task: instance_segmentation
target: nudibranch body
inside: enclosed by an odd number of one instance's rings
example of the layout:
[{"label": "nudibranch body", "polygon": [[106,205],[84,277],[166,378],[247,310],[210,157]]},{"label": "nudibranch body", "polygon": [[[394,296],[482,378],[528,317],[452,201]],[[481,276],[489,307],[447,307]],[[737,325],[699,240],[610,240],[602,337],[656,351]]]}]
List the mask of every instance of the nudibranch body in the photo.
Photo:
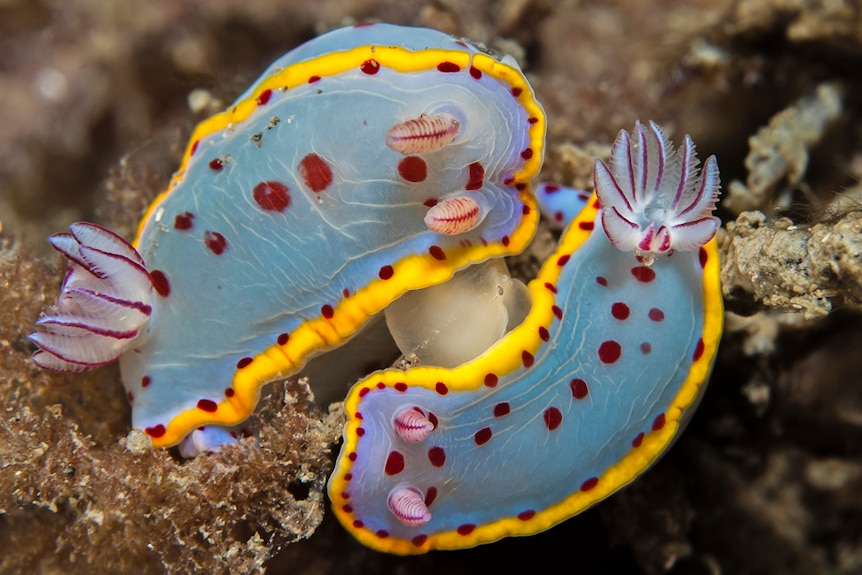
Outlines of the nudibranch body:
[{"label": "nudibranch body", "polygon": [[69,234],[57,234],[51,243],[73,261],[56,309],[40,319],[32,338],[40,347],[33,360],[52,370],[81,370],[120,359],[123,380],[133,407],[133,426],[147,431],[156,446],[171,446],[201,426],[238,424],[254,410],[263,383],[295,373],[311,356],[345,342],[371,317],[405,292],[442,282],[469,264],[522,251],[534,234],[539,215],[527,185],[542,162],[545,125],[543,112],[517,65],[491,56],[462,41],[433,30],[377,24],[338,30],[314,39],[280,59],[226,111],[198,125],[169,189],[153,204],[141,224],[134,248],[102,227],[76,223]]},{"label": "nudibranch body", "polygon": [[[525,320],[477,358],[451,369],[428,366],[374,373],[354,386],[344,404],[349,418],[344,445],[328,488],[337,517],[360,541],[376,549],[401,554],[470,547],[505,537],[540,532],[591,506],[633,480],[659,457],[682,427],[701,392],[715,356],[722,327],[718,256],[715,241],[703,228],[716,225],[712,216],[719,185],[714,157],[708,160],[700,177],[689,139],[677,153],[654,124],[647,131],[638,123],[631,139],[624,131],[617,139],[609,166],[597,162],[595,173],[597,195],[568,227],[558,247],[529,287],[533,304]],[[688,220],[696,230],[687,235]]]}]

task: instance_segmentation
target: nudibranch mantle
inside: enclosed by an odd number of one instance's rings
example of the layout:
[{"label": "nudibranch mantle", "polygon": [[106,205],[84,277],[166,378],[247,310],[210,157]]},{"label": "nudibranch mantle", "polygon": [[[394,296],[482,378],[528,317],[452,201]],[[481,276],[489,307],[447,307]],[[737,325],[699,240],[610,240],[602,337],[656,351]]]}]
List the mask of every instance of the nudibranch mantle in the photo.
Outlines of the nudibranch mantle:
[{"label": "nudibranch mantle", "polygon": [[[251,415],[263,384],[298,371],[311,356],[346,342],[371,317],[405,292],[442,282],[469,264],[519,252],[531,241],[539,216],[528,185],[542,163],[545,116],[521,70],[461,41],[435,30],[376,24],[337,30],[314,39],[280,59],[226,111],[200,124],[194,131],[183,160],[167,191],[154,202],[142,222],[133,248],[103,228],[79,223],[53,243],[75,263],[75,282],[65,285],[56,309],[43,318],[32,338],[42,348],[33,360],[50,369],[80,370],[107,363],[120,354],[114,340],[122,340],[121,372],[133,409],[133,426],[147,431],[156,446],[171,446],[201,426],[237,424]],[[121,330],[106,326],[100,314],[107,305],[113,319],[132,306],[147,310],[134,326]],[[123,279],[134,282],[135,291],[115,288]],[[102,257],[97,263],[82,257],[84,253]],[[106,271],[98,265],[106,261],[116,264]],[[81,283],[87,290],[70,291]]]},{"label": "nudibranch mantle", "polygon": [[[529,286],[533,305],[525,321],[477,358],[453,369],[425,366],[374,373],[354,386],[346,401],[345,442],[328,488],[338,519],[365,545],[401,555],[470,547],[509,536],[538,533],[586,509],[632,481],[658,459],[684,425],[704,387],[718,347],[723,320],[716,241],[708,236],[705,245],[652,258],[617,249],[601,225],[602,206],[595,195],[566,230],[558,247]],[[625,164],[648,172],[656,166],[655,146],[646,151],[629,146],[626,134],[615,151]],[[717,170],[705,169],[701,188],[713,197],[701,207],[713,209],[718,185]],[[679,171],[667,170],[662,189],[682,183]],[[607,196],[605,175],[596,167],[597,197]],[[657,126],[650,127],[667,147],[660,152],[675,160]],[[630,197],[633,189],[615,186]]]}]

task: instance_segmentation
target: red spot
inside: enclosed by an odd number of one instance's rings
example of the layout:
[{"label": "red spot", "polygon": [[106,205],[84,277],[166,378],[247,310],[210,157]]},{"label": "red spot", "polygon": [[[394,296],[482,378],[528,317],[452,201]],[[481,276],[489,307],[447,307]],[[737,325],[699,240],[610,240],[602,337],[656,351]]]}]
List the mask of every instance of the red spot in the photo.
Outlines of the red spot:
[{"label": "red spot", "polygon": [[190,156],[195,154],[198,148],[199,144],[199,140],[197,140],[192,144],[190,152]]},{"label": "red spot", "polygon": [[528,123],[531,124],[535,124],[538,122],[538,118],[534,117],[530,117],[529,119],[528,117]]},{"label": "red spot", "polygon": [[663,321],[665,317],[664,313],[661,309],[657,308],[651,308],[648,312],[649,319],[655,322],[659,322]]},{"label": "red spot", "polygon": [[376,532],[377,537],[384,539],[388,537],[389,535],[388,531],[384,530],[381,529]]},{"label": "red spot", "polygon": [[637,434],[637,436],[632,440],[631,444],[633,448],[637,448],[640,447],[642,443],[645,436],[646,435],[642,432],[641,432]]},{"label": "red spot", "polygon": [[151,377],[147,375],[146,375],[142,377],[141,382],[141,388],[145,388],[149,386],[151,382]]},{"label": "red spot", "polygon": [[550,183],[544,186],[543,190],[545,194],[550,195],[558,192],[561,188],[561,186],[556,184]]},{"label": "red spot", "polygon": [[619,343],[613,340],[609,340],[604,342],[599,346],[598,353],[599,359],[606,364],[611,364],[617,361],[621,355],[621,347]]},{"label": "red spot", "polygon": [[446,260],[446,255],[443,249],[436,245],[432,245],[429,249],[429,252],[432,257],[438,260],[442,261]]},{"label": "red spot", "polygon": [[483,445],[489,441],[492,436],[492,430],[488,427],[484,427],[476,432],[474,435],[474,440],[477,445]]},{"label": "red spot", "polygon": [[628,318],[630,314],[630,309],[625,303],[617,302],[612,305],[611,312],[613,317],[618,320],[624,320]]},{"label": "red spot", "polygon": [[282,345],[282,346],[287,344],[289,340],[289,334],[287,333],[283,333],[278,335],[277,341],[278,345]]},{"label": "red spot", "polygon": [[132,403],[134,402],[134,396],[132,392],[130,391],[128,392],[127,393],[127,397],[129,402]]},{"label": "red spot", "polygon": [[433,207],[439,203],[439,200],[436,198],[430,198],[426,200],[423,203],[424,206],[429,208]]},{"label": "red spot", "polygon": [[583,379],[576,378],[570,381],[570,386],[572,394],[574,398],[579,400],[583,399],[587,396],[589,392],[587,384]]},{"label": "red spot", "polygon": [[386,386],[384,382],[380,381],[376,384],[376,387],[380,390],[382,390],[386,388]]},{"label": "red spot", "polygon": [[535,516],[536,512],[533,510],[527,510],[520,512],[517,516],[519,520],[523,521],[527,521],[531,519]]},{"label": "red spot", "polygon": [[552,293],[557,294],[558,292],[557,288],[551,283],[546,281],[544,285],[546,289],[547,289]]},{"label": "red spot", "polygon": [[525,205],[522,206],[522,215],[524,215],[525,216],[530,214],[532,212],[531,211],[530,207],[525,204]]},{"label": "red spot", "polygon": [[320,78],[322,77],[315,75],[309,77],[308,82],[310,84],[318,82],[322,79]]},{"label": "red spot", "polygon": [[551,309],[552,309],[552,313],[559,319],[557,320],[562,320],[563,315],[563,311],[562,310],[559,306],[555,305],[553,305]]},{"label": "red spot", "polygon": [[511,89],[511,93],[513,97],[518,98],[521,94],[523,90],[519,87],[515,87]]},{"label": "red spot", "polygon": [[370,390],[369,388],[365,387],[364,387],[360,389],[359,393],[359,397],[364,397]]},{"label": "red spot", "polygon": [[216,159],[211,160],[208,165],[211,170],[215,172],[219,172],[223,170],[224,166],[223,160],[219,158],[214,158]]},{"label": "red spot", "polygon": [[437,67],[438,71],[446,73],[455,73],[461,70],[460,66],[452,62],[445,61],[438,64]]},{"label": "red spot", "polygon": [[170,285],[166,276],[161,270],[152,270],[149,274],[153,287],[157,294],[163,297],[167,297],[170,293]]},{"label": "red spot", "polygon": [[175,230],[188,230],[193,227],[193,223],[194,215],[189,212],[184,212],[175,216],[174,225]]},{"label": "red spot", "polygon": [[436,429],[438,425],[438,420],[435,414],[431,412],[428,412],[427,417],[428,417],[428,421],[432,424],[433,428]]},{"label": "red spot", "polygon": [[599,481],[597,477],[592,477],[581,483],[580,490],[585,492],[591,490],[596,487]]},{"label": "red spot", "polygon": [[342,293],[343,298],[347,299],[348,298],[350,297],[350,290],[347,288],[343,288]]},{"label": "red spot", "polygon": [[697,342],[695,350],[693,354],[693,361],[699,360],[703,355],[705,348],[704,343],[702,338],[699,338]]},{"label": "red spot", "polygon": [[432,486],[427,489],[425,496],[424,502],[426,507],[431,505],[436,498],[438,492],[436,487]]},{"label": "red spot", "polygon": [[563,416],[559,409],[555,407],[551,407],[546,409],[543,415],[545,423],[548,429],[552,431],[558,428],[562,421]]},{"label": "red spot", "polygon": [[316,153],[310,153],[303,158],[298,165],[298,169],[305,183],[313,192],[317,193],[321,192],[331,185],[333,180],[333,173],[328,163]]},{"label": "red spot", "polygon": [[236,367],[237,369],[241,369],[246,367],[252,363],[253,362],[253,358],[249,357],[244,357],[237,362]]},{"label": "red spot", "polygon": [[587,231],[592,231],[594,228],[594,222],[592,221],[582,221],[578,224],[580,229]]},{"label": "red spot", "polygon": [[481,189],[483,185],[485,170],[482,164],[479,161],[469,164],[468,169],[468,181],[465,187],[466,190],[473,191]]},{"label": "red spot", "polygon": [[540,326],[538,329],[539,338],[546,342],[549,341],[550,337],[549,331],[544,326]]},{"label": "red spot", "polygon": [[524,191],[527,187],[527,184],[523,182],[519,182],[515,184],[515,188],[520,191]]},{"label": "red spot", "polygon": [[522,354],[522,362],[525,368],[528,368],[532,366],[534,362],[534,356],[529,352],[523,349]]},{"label": "red spot", "polygon": [[290,202],[290,197],[288,187],[279,182],[272,181],[270,182],[262,182],[256,185],[253,191],[253,197],[257,204],[265,211],[274,211],[281,212],[289,206]]},{"label": "red spot", "polygon": [[446,456],[444,449],[441,447],[436,446],[429,449],[428,454],[428,458],[431,464],[436,467],[442,467],[445,463]]},{"label": "red spot", "polygon": [[640,349],[642,353],[642,354],[647,355],[652,352],[651,351],[651,344],[648,342],[644,342],[640,344]]},{"label": "red spot", "polygon": [[424,181],[427,177],[427,164],[423,159],[417,156],[407,156],[399,162],[397,170],[400,176],[405,180],[412,183],[416,183]]},{"label": "red spot", "polygon": [[565,254],[561,256],[560,256],[557,261],[557,266],[562,267],[566,265],[570,259],[570,255],[569,254]]},{"label": "red spot", "polygon": [[[351,462],[355,462],[357,459],[357,454],[356,452],[352,452],[348,454],[348,458]],[[345,492],[343,495],[344,499],[349,498],[349,494]]]},{"label": "red spot", "polygon": [[220,255],[227,249],[227,241],[221,233],[210,231],[206,231],[204,235],[204,242],[208,249],[216,255]]},{"label": "red spot", "polygon": [[648,283],[654,280],[656,275],[655,271],[652,268],[644,266],[636,266],[631,269],[632,275],[639,281],[644,283]]},{"label": "red spot", "polygon": [[470,75],[475,79],[479,80],[482,76],[482,72],[480,70],[473,66],[471,66],[469,70]]},{"label": "red spot", "polygon": [[654,420],[651,427],[652,431],[659,431],[665,426],[666,422],[666,418],[664,413],[660,413]]},{"label": "red spot", "polygon": [[380,268],[378,275],[382,280],[387,280],[392,278],[394,274],[394,268],[390,265],[385,265]]},{"label": "red spot", "polygon": [[564,218],[564,216],[563,212],[559,211],[558,211],[554,213],[554,220],[559,223],[563,222]]},{"label": "red spot", "polygon": [[533,151],[532,149],[528,147],[521,152],[521,157],[525,160],[529,160],[533,155]]},{"label": "red spot", "polygon": [[488,373],[484,378],[484,385],[491,388],[495,387],[498,383],[498,376],[493,373]]},{"label": "red spot", "polygon": [[476,526],[475,524],[461,524],[456,530],[459,535],[466,536],[470,534],[475,530]]},{"label": "red spot", "polygon": [[700,247],[698,257],[699,257],[699,261],[701,268],[704,268],[708,260],[708,254],[705,248],[704,247]]},{"label": "red spot", "polygon": [[360,520],[354,520],[352,525],[353,525],[354,528],[360,529],[364,527],[364,523]]},{"label": "red spot", "polygon": [[398,474],[404,470],[405,464],[403,455],[399,452],[394,450],[389,453],[385,466],[385,473],[390,476]]},{"label": "red spot", "polygon": [[321,307],[321,312],[322,316],[326,319],[331,319],[334,315],[334,311],[331,305],[330,304],[326,304]]},{"label": "red spot", "polygon": [[[353,476],[352,477],[352,473],[346,473],[344,476],[344,480],[348,482],[352,480]],[[349,512],[353,510],[349,510],[345,509],[345,511]],[[347,507],[351,507],[349,506],[344,506]]]},{"label": "red spot", "polygon": [[202,399],[197,402],[197,406],[200,410],[211,413],[216,412],[219,406],[214,401],[207,399]]},{"label": "red spot", "polygon": [[606,278],[602,276],[597,276],[596,278],[596,282],[600,285],[604,287],[608,286],[608,282]]},{"label": "red spot", "polygon": [[501,239],[501,243],[506,247],[509,246],[510,242],[510,239],[508,235],[504,235]]},{"label": "red spot", "polygon": [[408,388],[407,384],[404,382],[398,382],[393,386],[397,391],[402,392],[406,392]]},{"label": "red spot", "polygon": [[257,97],[257,101],[258,105],[264,105],[268,103],[272,95],[272,89],[266,89]]},{"label": "red spot", "polygon": [[374,75],[379,71],[380,67],[378,62],[374,59],[370,59],[363,62],[360,66],[361,71],[366,74],[370,75]]},{"label": "red spot", "polygon": [[229,398],[234,397],[235,395],[235,390],[232,388],[226,388],[224,391],[224,395]]},{"label": "red spot", "polygon": [[360,427],[356,429],[356,433],[357,437],[361,437],[364,436],[365,432],[364,428]]},{"label": "red spot", "polygon": [[448,387],[442,382],[437,382],[435,386],[435,389],[438,394],[442,395],[446,395],[448,392]]},{"label": "red spot", "polygon": [[510,413],[510,406],[508,402],[502,402],[495,405],[493,413],[495,417],[502,417]]},{"label": "red spot", "polygon": [[428,535],[422,534],[423,535],[418,535],[411,539],[412,542],[415,546],[420,547],[427,541],[428,537]]},{"label": "red spot", "polygon": [[145,433],[150,436],[154,438],[159,438],[165,435],[166,429],[163,424],[157,424],[156,426],[150,427],[145,428]]}]

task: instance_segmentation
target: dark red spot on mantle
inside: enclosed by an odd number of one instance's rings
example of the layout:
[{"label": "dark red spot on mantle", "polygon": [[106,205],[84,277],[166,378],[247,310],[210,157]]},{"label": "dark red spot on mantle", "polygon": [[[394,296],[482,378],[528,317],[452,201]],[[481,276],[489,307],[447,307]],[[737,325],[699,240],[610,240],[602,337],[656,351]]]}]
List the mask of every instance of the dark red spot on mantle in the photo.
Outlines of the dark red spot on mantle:
[{"label": "dark red spot on mantle", "polygon": [[469,70],[470,75],[475,79],[479,80],[482,76],[482,72],[480,70],[473,66],[471,66]]},{"label": "dark red spot on mantle", "polygon": [[182,213],[175,216],[174,225],[175,230],[185,231],[191,229],[193,225],[194,214],[187,211]]},{"label": "dark red spot on mantle", "polygon": [[630,314],[630,309],[625,303],[617,302],[612,304],[611,311],[613,317],[618,320],[624,320],[628,318]]},{"label": "dark red spot on mantle", "polygon": [[152,270],[149,274],[153,287],[157,294],[163,297],[167,297],[170,293],[170,284],[164,272],[157,270]]},{"label": "dark red spot on mantle", "polygon": [[554,407],[549,407],[551,408],[546,409],[543,415],[544,422],[548,429],[552,431],[558,428],[562,421],[562,414],[558,408]]},{"label": "dark red spot on mantle", "polygon": [[333,173],[328,163],[316,153],[312,153],[305,156],[300,162],[298,168],[301,175],[305,183],[313,192],[318,193],[326,189],[333,182]]},{"label": "dark red spot on mantle", "polygon": [[578,400],[583,399],[587,396],[589,392],[587,384],[584,379],[576,378],[570,381],[570,386],[573,397]]},{"label": "dark red spot on mantle", "polygon": [[220,255],[227,249],[227,242],[225,238],[221,233],[207,230],[204,235],[204,242],[208,249],[216,255]]},{"label": "dark red spot on mantle", "polygon": [[272,89],[265,89],[257,98],[257,102],[259,105],[263,105],[267,104],[270,100],[272,95]]},{"label": "dark red spot on mantle", "polygon": [[321,312],[322,316],[326,319],[331,319],[334,315],[334,310],[331,305],[327,304],[326,304],[321,307]]},{"label": "dark red spot on mantle", "polygon": [[475,524],[461,524],[456,530],[459,535],[465,536],[471,534],[475,530],[476,526]]},{"label": "dark red spot on mantle", "polygon": [[437,260],[442,261],[446,260],[446,256],[444,250],[438,246],[434,245],[429,248],[429,252],[431,256]]},{"label": "dark red spot on mantle", "polygon": [[483,185],[485,171],[483,166],[479,161],[469,164],[468,169],[468,181],[465,187],[466,190],[473,191],[481,189]]},{"label": "dark red spot on mantle", "polygon": [[460,66],[452,62],[445,61],[438,64],[437,67],[438,71],[446,73],[455,73],[461,70]]},{"label": "dark red spot on mantle", "polygon": [[202,399],[197,402],[197,407],[201,410],[206,412],[213,413],[217,411],[218,407],[217,403],[209,399]]},{"label": "dark red spot on mantle", "polygon": [[159,438],[165,435],[166,429],[163,424],[157,424],[156,426],[150,427],[145,428],[145,433],[150,436],[154,438]]},{"label": "dark red spot on mantle", "polygon": [[495,417],[502,417],[510,413],[510,404],[507,402],[502,402],[495,405],[494,408],[493,413]]},{"label": "dark red spot on mantle", "polygon": [[448,388],[445,383],[441,382],[437,382],[435,386],[435,389],[437,393],[441,395],[445,395],[448,394]]},{"label": "dark red spot on mantle", "polygon": [[211,170],[215,172],[219,172],[223,170],[224,166],[223,160],[219,158],[214,158],[216,159],[211,160],[208,165]]},{"label": "dark red spot on mantle", "polygon": [[404,470],[405,464],[404,457],[400,452],[392,450],[388,456],[385,465],[385,473],[390,476],[398,474]]},{"label": "dark red spot on mantle", "polygon": [[703,355],[705,348],[704,343],[702,338],[699,338],[697,342],[695,350],[693,354],[693,361],[699,360]]},{"label": "dark red spot on mantle", "polygon": [[244,357],[239,360],[236,365],[237,370],[238,369],[242,369],[246,367],[252,363],[253,362],[253,358],[249,357]]},{"label": "dark red spot on mantle", "polygon": [[441,467],[445,464],[446,456],[443,447],[436,446],[429,449],[428,454],[428,458],[431,464],[436,467]]},{"label": "dark red spot on mantle", "polygon": [[580,490],[585,492],[589,491],[593,489],[597,486],[599,479],[596,477],[591,477],[583,482],[580,487]]},{"label": "dark red spot on mantle", "polygon": [[652,268],[644,266],[636,266],[631,269],[632,275],[639,281],[644,283],[648,283],[654,280],[656,276],[655,272]]},{"label": "dark red spot on mantle", "polygon": [[598,350],[598,354],[599,358],[603,363],[608,364],[614,363],[621,357],[621,347],[619,343],[613,340],[609,340],[601,343]]},{"label": "dark red spot on mantle", "polygon": [[253,190],[253,197],[256,202],[263,210],[281,212],[289,206],[290,202],[290,197],[288,188],[284,184],[274,181],[258,183]]},{"label": "dark red spot on mantle", "polygon": [[390,265],[385,265],[380,268],[378,275],[382,280],[387,280],[392,278],[394,274],[394,268]]},{"label": "dark red spot on mantle", "polygon": [[489,441],[492,437],[492,430],[488,427],[484,427],[476,432],[474,435],[474,440],[477,445],[483,445]]},{"label": "dark red spot on mantle", "polygon": [[360,66],[360,70],[364,73],[370,75],[374,75],[379,71],[380,67],[378,62],[374,59],[370,59],[363,62]]},{"label": "dark red spot on mantle", "polygon": [[498,376],[493,373],[487,373],[484,379],[484,385],[491,388],[495,387],[498,383]]},{"label": "dark red spot on mantle", "polygon": [[407,156],[398,163],[398,173],[404,180],[413,183],[423,182],[427,177],[427,164],[423,159],[417,156]]},{"label": "dark red spot on mantle", "polygon": [[651,427],[652,431],[659,431],[665,426],[666,422],[666,417],[664,413],[660,413],[654,420]]}]

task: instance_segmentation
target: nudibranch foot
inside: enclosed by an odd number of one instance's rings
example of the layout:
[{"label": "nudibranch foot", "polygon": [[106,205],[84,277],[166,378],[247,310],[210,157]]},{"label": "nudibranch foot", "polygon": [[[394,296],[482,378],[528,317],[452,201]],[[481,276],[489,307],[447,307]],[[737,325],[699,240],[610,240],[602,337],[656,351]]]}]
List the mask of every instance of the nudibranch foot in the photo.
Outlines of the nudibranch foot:
[{"label": "nudibranch foot", "polygon": [[71,225],[69,233],[56,234],[50,238],[51,245],[71,261],[55,306],[36,321],[37,330],[28,337],[41,348],[33,356],[33,361],[41,367],[56,371],[81,371],[114,362],[129,347],[145,326],[152,312],[152,294],[154,283],[137,251],[123,239],[109,230],[95,224],[80,222]]},{"label": "nudibranch foot", "polygon": [[715,236],[719,223],[718,219],[711,215],[717,201],[720,184],[717,162],[714,156],[710,156],[705,162],[702,172],[698,174],[699,164],[691,138],[686,135],[682,147],[675,151],[656,123],[650,122],[649,134],[639,121],[630,136],[625,130],[620,132],[612,148],[609,164],[599,161],[594,166],[594,181],[596,193],[602,205],[601,222],[605,232],[613,245],[624,251],[635,251],[649,257],[674,251],[695,251]]},{"label": "nudibranch foot", "polygon": [[[372,374],[353,387],[344,404],[348,416],[343,447],[328,488],[337,517],[360,541],[378,550],[402,554],[471,547],[505,537],[538,533],[590,507],[636,478],[658,459],[682,429],[705,386],[716,353],[722,327],[718,253],[714,239],[691,251],[678,250],[672,257],[657,257],[649,268],[635,246],[622,252],[599,226],[599,211],[613,208],[605,194],[591,200],[564,233],[557,248],[529,286],[529,310],[525,318],[483,353],[453,368],[426,361],[405,371],[391,369]],[[647,190],[671,203],[681,189],[679,205],[700,212],[718,177],[710,160],[699,194],[690,195],[694,158],[685,157],[687,177],[647,177]],[[641,159],[652,174],[660,163],[652,151]],[[430,300],[427,306],[439,313],[446,308]],[[666,172],[674,173],[673,160],[663,160]],[[412,317],[422,317],[416,305]],[[445,284],[426,291],[445,289]]]},{"label": "nudibranch foot", "polygon": [[218,451],[222,446],[236,443],[239,438],[253,435],[247,423],[237,426],[231,426],[209,425],[198,428],[186,436],[178,445],[178,451],[183,458],[193,458],[201,454]]},{"label": "nudibranch foot", "polygon": [[551,228],[561,230],[575,219],[591,198],[591,194],[586,191],[551,182],[544,182],[536,186],[536,199],[542,214],[547,220]]}]

